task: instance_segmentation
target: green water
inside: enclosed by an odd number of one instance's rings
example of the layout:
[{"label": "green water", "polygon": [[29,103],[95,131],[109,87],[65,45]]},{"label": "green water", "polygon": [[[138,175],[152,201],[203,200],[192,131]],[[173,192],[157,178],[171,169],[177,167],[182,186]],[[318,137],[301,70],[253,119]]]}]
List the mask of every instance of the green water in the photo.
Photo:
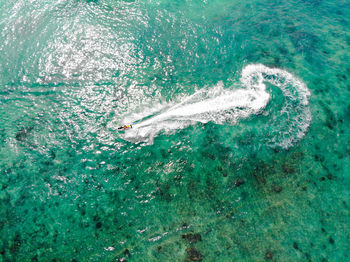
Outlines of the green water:
[{"label": "green water", "polygon": [[[45,0],[23,1],[2,0],[0,8],[0,261],[311,261],[350,261],[350,4],[344,0],[256,1],[200,0],[179,1]],[[292,93],[288,96],[272,83],[265,83],[270,99],[259,111],[243,116],[246,108],[237,106],[223,113],[210,111],[185,119],[166,110],[205,90],[202,101],[210,101],[210,90],[243,90],[248,88],[240,76],[245,67],[257,64],[287,72],[306,86],[310,93],[303,104],[293,82],[287,87]],[[139,126],[150,121],[152,134],[140,139],[137,126],[128,133],[117,132],[118,126],[131,119],[138,119]],[[278,75],[264,73],[265,81]]]}]

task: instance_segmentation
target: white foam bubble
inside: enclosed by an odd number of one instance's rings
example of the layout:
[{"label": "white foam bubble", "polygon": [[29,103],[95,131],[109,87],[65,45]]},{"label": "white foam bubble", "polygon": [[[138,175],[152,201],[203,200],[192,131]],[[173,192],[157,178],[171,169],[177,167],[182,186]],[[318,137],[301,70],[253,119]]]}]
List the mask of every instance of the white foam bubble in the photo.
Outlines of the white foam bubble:
[{"label": "white foam bubble", "polygon": [[[183,97],[179,103],[162,103],[150,108],[145,108],[142,114],[136,114],[127,118],[125,123],[134,123],[133,128],[121,135],[123,139],[133,142],[142,142],[152,143],[155,136],[161,132],[170,133],[188,126],[196,122],[206,123],[210,121],[219,124],[234,125],[239,119],[246,118],[253,114],[257,114],[264,110],[270,99],[270,95],[266,90],[265,81],[281,89],[285,98],[283,108],[277,113],[277,117],[290,122],[285,124],[277,123],[271,123],[277,125],[281,130],[267,142],[272,146],[277,145],[286,148],[290,147],[296,141],[303,137],[311,121],[311,115],[308,106],[308,97],[310,93],[305,84],[300,80],[291,74],[283,70],[276,68],[270,68],[260,64],[252,64],[245,67],[242,71],[242,76],[240,80],[240,88],[236,89],[226,89],[221,82],[211,88],[204,88],[187,97]],[[285,113],[288,117],[280,117]]]}]

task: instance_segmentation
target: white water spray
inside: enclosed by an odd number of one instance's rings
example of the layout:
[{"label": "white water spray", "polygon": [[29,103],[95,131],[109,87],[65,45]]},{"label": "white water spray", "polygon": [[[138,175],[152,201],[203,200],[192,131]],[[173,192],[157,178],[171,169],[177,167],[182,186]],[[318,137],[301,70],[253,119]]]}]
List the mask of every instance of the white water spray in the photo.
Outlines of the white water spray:
[{"label": "white water spray", "polygon": [[143,142],[152,143],[155,136],[161,132],[170,133],[176,130],[184,128],[196,122],[206,123],[210,121],[219,124],[234,125],[239,119],[246,118],[253,114],[257,114],[263,111],[270,99],[270,95],[266,90],[265,81],[281,89],[285,98],[285,102],[279,114],[288,114],[287,121],[279,132],[281,139],[273,138],[270,144],[288,148],[295,142],[304,136],[311,121],[311,115],[308,106],[308,97],[310,93],[305,84],[291,74],[281,69],[267,67],[261,64],[253,64],[245,67],[242,71],[241,84],[243,88],[232,90],[224,89],[222,82],[210,89],[203,89],[186,98],[181,102],[177,104],[164,103],[155,108],[150,108],[145,110],[143,116],[136,115],[126,120],[134,122],[133,128],[122,134],[122,138],[128,141],[135,142]]}]

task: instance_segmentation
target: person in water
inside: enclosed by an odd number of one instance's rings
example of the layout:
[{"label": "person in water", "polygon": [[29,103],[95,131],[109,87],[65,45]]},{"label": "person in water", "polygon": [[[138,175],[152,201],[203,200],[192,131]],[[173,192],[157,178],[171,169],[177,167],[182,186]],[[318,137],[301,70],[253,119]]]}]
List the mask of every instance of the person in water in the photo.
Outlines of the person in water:
[{"label": "person in water", "polygon": [[121,129],[124,130],[131,128],[132,128],[132,125],[124,125],[118,128],[120,131]]}]

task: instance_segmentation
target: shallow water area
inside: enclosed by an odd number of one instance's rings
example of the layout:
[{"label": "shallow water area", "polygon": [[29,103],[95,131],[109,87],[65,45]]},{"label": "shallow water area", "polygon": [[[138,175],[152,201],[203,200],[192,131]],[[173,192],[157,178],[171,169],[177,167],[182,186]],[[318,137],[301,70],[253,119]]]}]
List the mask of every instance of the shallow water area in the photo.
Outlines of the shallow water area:
[{"label": "shallow water area", "polygon": [[[350,261],[350,208],[350,147],[348,142],[350,138],[350,5],[345,1],[230,1],[172,1],[52,0],[16,1],[3,0],[0,9],[0,261],[311,261]],[[133,128],[120,132],[117,128],[124,124],[133,124]]]}]

